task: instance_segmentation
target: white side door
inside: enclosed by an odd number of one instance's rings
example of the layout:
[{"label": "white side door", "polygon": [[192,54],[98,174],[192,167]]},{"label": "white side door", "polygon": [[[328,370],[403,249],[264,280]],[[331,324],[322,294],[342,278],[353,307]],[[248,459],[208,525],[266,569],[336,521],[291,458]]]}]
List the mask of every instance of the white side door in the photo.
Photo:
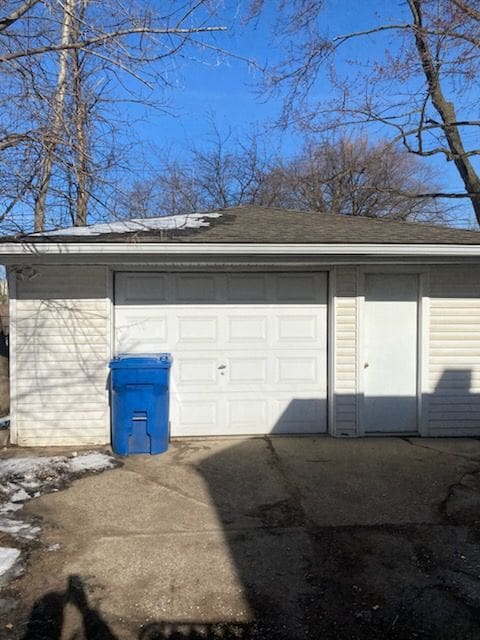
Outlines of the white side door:
[{"label": "white side door", "polygon": [[388,433],[413,432],[417,430],[417,386],[418,296],[419,276],[415,274],[406,274],[370,273],[365,275],[365,292],[362,323],[363,327],[363,358],[360,362],[363,372],[364,400],[361,414],[363,431],[367,433]]}]

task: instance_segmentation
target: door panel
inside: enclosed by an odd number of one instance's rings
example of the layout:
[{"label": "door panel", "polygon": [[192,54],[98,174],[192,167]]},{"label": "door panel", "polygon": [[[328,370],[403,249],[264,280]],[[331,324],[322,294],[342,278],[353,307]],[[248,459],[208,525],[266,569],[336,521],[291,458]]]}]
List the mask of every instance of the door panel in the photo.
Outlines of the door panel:
[{"label": "door panel", "polygon": [[365,279],[365,296],[363,320],[363,360],[359,365],[363,367],[364,395],[362,419],[364,432],[411,432],[417,430],[417,374],[418,274],[366,274]]},{"label": "door panel", "polygon": [[277,433],[318,433],[326,431],[326,407],[327,277],[325,273],[255,273],[137,274],[117,274],[115,289],[115,326],[116,352],[169,351],[173,356],[171,387],[171,417],[172,435],[221,435]]}]

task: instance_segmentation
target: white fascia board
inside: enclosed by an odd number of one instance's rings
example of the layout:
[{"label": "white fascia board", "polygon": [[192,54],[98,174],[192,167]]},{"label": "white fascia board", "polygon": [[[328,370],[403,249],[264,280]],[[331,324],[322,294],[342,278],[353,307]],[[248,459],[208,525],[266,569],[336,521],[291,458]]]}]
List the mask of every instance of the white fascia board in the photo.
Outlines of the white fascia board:
[{"label": "white fascia board", "polygon": [[0,258],[13,259],[18,256],[35,257],[50,255],[66,256],[77,255],[103,256],[101,255],[136,256],[201,255],[205,256],[220,255],[236,256],[240,255],[323,256],[343,255],[356,256],[437,256],[480,257],[480,245],[432,244],[272,244],[243,243],[239,244],[211,243],[87,243],[0,243]]}]

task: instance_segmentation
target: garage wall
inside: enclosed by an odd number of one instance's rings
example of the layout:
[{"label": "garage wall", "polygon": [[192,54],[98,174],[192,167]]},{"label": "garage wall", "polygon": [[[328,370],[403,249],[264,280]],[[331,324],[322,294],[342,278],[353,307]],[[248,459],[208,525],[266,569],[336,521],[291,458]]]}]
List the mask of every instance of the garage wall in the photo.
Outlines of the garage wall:
[{"label": "garage wall", "polygon": [[353,267],[336,267],[334,275],[334,285],[336,294],[333,301],[334,309],[332,314],[334,325],[334,364],[333,423],[332,427],[335,435],[340,436],[351,436],[356,434],[357,424],[357,378],[356,367],[357,333],[357,269]]},{"label": "garage wall", "polygon": [[[480,266],[436,265],[430,268],[423,293],[422,339],[425,343],[422,350],[423,359],[422,404],[422,433],[426,436],[457,436],[480,435]],[[357,419],[361,397],[358,393],[357,351],[358,347],[358,268],[345,266],[335,268],[335,289],[333,317],[334,327],[333,335],[334,341],[332,431],[337,436],[353,436],[357,434]]]},{"label": "garage wall", "polygon": [[15,280],[16,297],[12,302],[12,346],[15,350],[12,375],[13,407],[13,435],[18,445],[61,445],[100,444],[109,442],[109,420],[106,387],[107,366],[110,354],[110,330],[107,267],[43,266],[35,268],[39,276],[32,280]]},{"label": "garage wall", "polygon": [[480,435],[480,266],[473,265],[468,267],[452,266],[437,266],[431,269],[430,279],[428,363],[427,426],[428,435],[436,436],[469,435]]},{"label": "garage wall", "polygon": [[[16,354],[12,367],[13,435],[19,445],[58,445],[103,444],[109,442],[109,412],[106,388],[111,343],[109,273],[105,266],[35,266],[38,276],[35,280],[15,280],[16,295],[12,303],[12,346]],[[435,266],[430,269],[424,292],[423,340],[423,434],[433,436],[480,435],[480,266]],[[335,404],[330,408],[332,433],[338,436],[353,436],[357,434],[358,397],[357,364],[358,268],[354,266],[336,266],[332,278],[333,354],[331,392]]]}]

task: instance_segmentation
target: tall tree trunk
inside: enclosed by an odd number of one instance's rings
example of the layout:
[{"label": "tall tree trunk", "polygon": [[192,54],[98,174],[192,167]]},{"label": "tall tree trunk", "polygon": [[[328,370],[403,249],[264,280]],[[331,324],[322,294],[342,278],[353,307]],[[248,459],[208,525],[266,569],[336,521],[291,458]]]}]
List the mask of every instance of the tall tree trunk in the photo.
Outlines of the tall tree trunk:
[{"label": "tall tree trunk", "polygon": [[443,124],[442,128],[454,163],[464,184],[466,191],[470,198],[478,224],[480,225],[480,178],[470,161],[462,140],[453,103],[448,101],[443,93],[439,77],[439,70],[431,51],[426,34],[423,28],[422,11],[422,0],[407,0],[414,20],[414,32],[416,47],[419,54],[424,74],[426,78],[432,103],[440,116]]},{"label": "tall tree trunk", "polygon": [[[74,49],[71,54],[72,58],[73,96],[75,108],[75,155],[77,186],[75,221],[75,226],[84,226],[87,221],[89,194],[88,188],[89,168],[87,126],[87,107],[84,96],[81,57],[81,53],[78,49]],[[77,0],[79,5],[72,33],[72,41],[78,41],[80,36],[80,27],[85,15],[88,0]]]},{"label": "tall tree trunk", "polygon": [[75,226],[84,226],[87,221],[89,194],[88,186],[89,170],[86,129],[87,120],[86,105],[81,99],[80,93],[78,101],[76,97],[75,116],[76,138],[77,155],[76,160],[77,187],[76,206]]},{"label": "tall tree trunk", "polygon": [[[59,62],[57,80],[52,108],[52,114],[50,131],[46,135],[44,143],[44,153],[41,166],[41,174],[37,198],[35,203],[34,218],[34,227],[36,232],[44,230],[46,211],[46,198],[50,183],[55,154],[59,141],[59,137],[63,122],[65,98],[67,89],[68,49],[59,50]],[[64,0],[61,36],[61,45],[67,45],[70,40],[72,21],[75,4],[75,0]]]}]

